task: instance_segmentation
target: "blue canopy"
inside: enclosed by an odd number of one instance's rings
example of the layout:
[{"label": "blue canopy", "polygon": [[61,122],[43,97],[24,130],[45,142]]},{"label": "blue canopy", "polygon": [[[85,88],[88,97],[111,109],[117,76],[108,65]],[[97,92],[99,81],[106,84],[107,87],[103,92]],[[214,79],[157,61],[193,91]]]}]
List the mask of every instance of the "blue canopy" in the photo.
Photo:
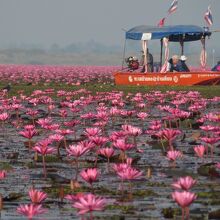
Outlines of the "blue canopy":
[{"label": "blue canopy", "polygon": [[126,39],[139,40],[146,40],[161,39],[165,37],[169,38],[169,41],[176,41],[174,42],[183,41],[194,41],[199,40],[203,37],[210,36],[211,32],[210,31],[198,26],[192,25],[183,25],[167,26],[161,27],[153,26],[149,26],[141,25],[143,26],[138,26],[133,28],[126,32]]}]

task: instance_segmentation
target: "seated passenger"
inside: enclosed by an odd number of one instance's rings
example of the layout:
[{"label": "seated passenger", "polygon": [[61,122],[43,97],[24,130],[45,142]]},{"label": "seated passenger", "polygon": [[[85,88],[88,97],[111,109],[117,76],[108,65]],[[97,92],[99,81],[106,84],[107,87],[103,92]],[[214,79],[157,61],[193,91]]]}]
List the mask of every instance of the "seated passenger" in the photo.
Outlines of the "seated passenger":
[{"label": "seated passenger", "polygon": [[179,62],[179,58],[178,55],[174,55],[168,62],[167,72],[181,72],[181,67]]},{"label": "seated passenger", "polygon": [[127,64],[129,71],[134,71],[138,69],[139,67],[139,62],[137,58],[132,56],[131,56],[127,58],[126,57],[125,61]]},{"label": "seated passenger", "polygon": [[166,72],[170,72],[171,66],[173,65],[173,61],[171,57],[168,62],[167,68]]},{"label": "seated passenger", "polygon": [[220,61],[218,61],[216,65],[210,70],[212,71],[220,71]]},{"label": "seated passenger", "polygon": [[137,58],[135,57],[133,57],[133,61],[131,63],[131,68],[133,71],[138,69],[139,67],[139,62]]},{"label": "seated passenger", "polygon": [[181,71],[179,72],[190,72],[189,68],[188,67],[185,62],[186,62],[187,58],[185,55],[182,55],[180,58],[180,62],[179,60],[180,64],[179,62],[180,68]]}]

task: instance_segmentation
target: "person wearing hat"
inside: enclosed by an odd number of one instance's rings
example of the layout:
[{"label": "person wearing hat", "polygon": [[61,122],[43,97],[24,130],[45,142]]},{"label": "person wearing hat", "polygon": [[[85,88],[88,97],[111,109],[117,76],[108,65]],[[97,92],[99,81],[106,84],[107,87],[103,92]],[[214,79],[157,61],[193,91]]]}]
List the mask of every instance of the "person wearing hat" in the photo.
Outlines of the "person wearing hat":
[{"label": "person wearing hat", "polygon": [[189,68],[187,66],[185,62],[187,58],[185,56],[181,56],[180,59],[178,55],[173,55],[171,59],[168,61],[167,72],[189,72]]},{"label": "person wearing hat", "polygon": [[187,65],[186,64],[187,57],[184,55],[183,54],[180,58],[180,59],[179,63],[180,61],[179,66],[180,64],[180,69],[181,71],[179,72],[190,72],[190,71]]},{"label": "person wearing hat", "polygon": [[179,60],[179,56],[177,55],[173,55],[171,59],[168,61],[167,72],[181,72],[180,69]]}]

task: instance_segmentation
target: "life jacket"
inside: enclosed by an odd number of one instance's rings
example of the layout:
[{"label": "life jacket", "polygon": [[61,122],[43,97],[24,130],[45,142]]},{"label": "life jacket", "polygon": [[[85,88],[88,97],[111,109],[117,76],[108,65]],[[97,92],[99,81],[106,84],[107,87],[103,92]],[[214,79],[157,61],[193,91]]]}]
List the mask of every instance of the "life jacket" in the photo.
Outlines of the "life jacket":
[{"label": "life jacket", "polygon": [[178,64],[176,65],[171,64],[170,71],[171,72],[175,72],[173,71],[180,72],[180,66]]},{"label": "life jacket", "polygon": [[134,70],[138,69],[139,67],[139,62],[137,61],[133,61],[131,64],[131,68]]}]

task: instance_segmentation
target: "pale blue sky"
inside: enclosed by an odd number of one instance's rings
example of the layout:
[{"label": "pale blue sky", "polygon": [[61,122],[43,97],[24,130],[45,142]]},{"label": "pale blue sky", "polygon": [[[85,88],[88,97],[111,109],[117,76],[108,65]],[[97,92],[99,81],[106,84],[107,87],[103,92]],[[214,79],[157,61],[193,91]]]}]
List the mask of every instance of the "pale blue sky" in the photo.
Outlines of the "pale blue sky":
[{"label": "pale blue sky", "polygon": [[[6,46],[15,44],[19,45],[23,43],[41,45],[48,47],[53,43],[57,43],[63,46],[75,42],[86,42],[92,39],[98,42],[108,45],[121,44],[124,37],[122,28],[127,29],[140,24],[157,24],[160,19],[167,14],[165,13],[173,0],[0,0],[0,46]],[[179,0],[179,10],[168,19],[168,24],[195,24],[204,26],[204,13],[210,3],[211,4],[213,13],[214,21],[213,29],[220,29],[220,0]],[[213,36],[210,44],[213,45],[219,43],[220,33]]]}]

